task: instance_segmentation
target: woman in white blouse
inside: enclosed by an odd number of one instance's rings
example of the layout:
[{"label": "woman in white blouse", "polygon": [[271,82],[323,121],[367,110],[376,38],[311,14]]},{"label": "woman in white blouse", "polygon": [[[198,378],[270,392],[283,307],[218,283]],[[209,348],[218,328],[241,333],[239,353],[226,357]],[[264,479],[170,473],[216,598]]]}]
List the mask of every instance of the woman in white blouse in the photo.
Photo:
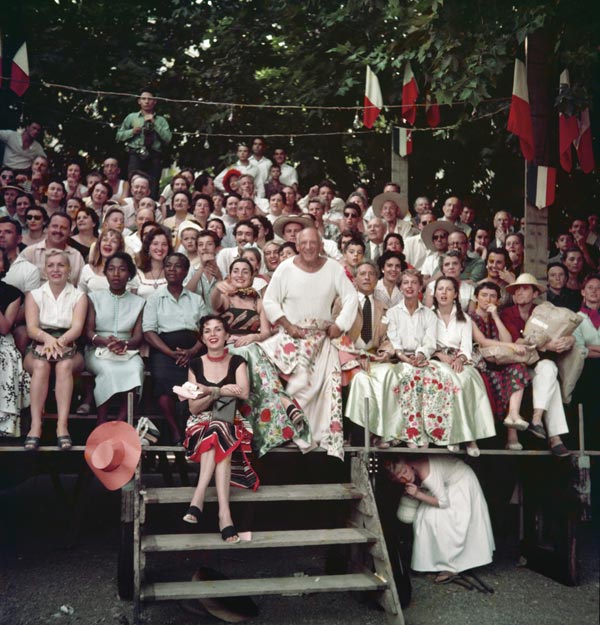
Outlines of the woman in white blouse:
[{"label": "woman in white blouse", "polygon": [[368,373],[360,372],[352,380],[345,416],[356,423],[365,427],[364,398],[370,397],[368,429],[385,441],[405,441],[409,447],[426,447],[431,442],[440,445],[448,445],[454,410],[454,396],[459,390],[451,375],[430,364],[430,360],[437,347],[437,316],[418,301],[423,284],[423,278],[417,270],[409,269],[403,272],[400,284],[403,301],[389,310],[387,314],[389,344],[381,347],[383,359],[398,359],[398,364],[374,364]]},{"label": "woman in white blouse", "polygon": [[[455,250],[451,250],[442,256],[441,267],[442,276],[451,278],[455,280],[458,286],[459,292],[458,298],[463,311],[468,311],[473,299],[474,286],[466,282],[460,280],[460,276],[463,269],[463,264],[460,258],[460,253]],[[434,302],[434,282],[430,282],[427,286],[424,300],[425,306],[432,307]]]},{"label": "woman in white blouse", "polygon": [[449,277],[440,277],[435,282],[433,301],[433,309],[437,317],[437,348],[433,355],[438,362],[433,361],[432,366],[453,377],[455,384],[461,390],[454,395],[455,405],[448,447],[451,451],[458,451],[460,443],[465,442],[467,454],[473,457],[480,456],[476,440],[495,436],[494,418],[484,383],[479,373],[470,363],[472,355],[472,326],[470,320],[465,315],[459,298],[458,283],[456,279]]},{"label": "woman in white blouse", "polygon": [[54,369],[56,381],[57,425],[57,445],[60,450],[70,449],[72,445],[68,430],[68,423],[73,387],[73,375],[83,369],[84,363],[82,355],[78,352],[75,342],[83,332],[87,308],[87,297],[69,282],[70,262],[67,254],[58,250],[50,250],[47,254],[45,264],[48,280],[43,286],[28,293],[25,302],[25,315],[28,335],[32,340],[32,345],[24,360],[24,367],[31,375],[31,428],[25,440],[25,450],[35,450],[39,447],[42,430],[42,415],[49,388],[50,373]]}]

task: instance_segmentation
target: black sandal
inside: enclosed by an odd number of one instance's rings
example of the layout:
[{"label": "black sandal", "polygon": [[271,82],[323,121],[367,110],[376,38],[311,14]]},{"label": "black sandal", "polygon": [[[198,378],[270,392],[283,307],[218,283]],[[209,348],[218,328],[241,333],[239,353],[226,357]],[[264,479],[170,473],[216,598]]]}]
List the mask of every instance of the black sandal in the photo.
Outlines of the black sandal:
[{"label": "black sandal", "polygon": [[62,436],[57,436],[57,446],[59,450],[64,451],[72,449],[72,440],[70,435],[64,435]]},{"label": "black sandal", "polygon": [[39,449],[41,437],[35,436],[26,436],[24,443],[24,449],[27,451],[35,451]]},{"label": "black sandal", "polygon": [[[240,542],[240,538],[234,526],[231,525],[226,527],[221,530],[221,534],[222,540],[228,544],[235,544]],[[227,539],[235,537],[237,539],[229,541]]]},{"label": "black sandal", "polygon": [[198,525],[202,519],[204,513],[196,506],[191,505],[188,509],[186,513],[183,517],[183,521],[189,524]]}]

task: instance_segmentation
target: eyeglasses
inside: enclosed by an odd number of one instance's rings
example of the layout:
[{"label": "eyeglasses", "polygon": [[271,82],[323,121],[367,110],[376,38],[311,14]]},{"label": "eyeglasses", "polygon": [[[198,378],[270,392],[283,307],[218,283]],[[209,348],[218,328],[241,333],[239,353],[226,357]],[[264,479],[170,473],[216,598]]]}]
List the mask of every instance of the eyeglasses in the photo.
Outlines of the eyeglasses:
[{"label": "eyeglasses", "polygon": [[0,175],[0,179],[1,178],[5,180],[10,180],[14,179],[14,176],[11,174],[2,174],[4,175]]},{"label": "eyeglasses", "polygon": [[432,238],[434,240],[440,240],[447,239],[449,235],[445,234],[440,234],[438,235],[433,235]]},{"label": "eyeglasses", "polygon": [[26,216],[26,220],[31,221],[41,221],[43,220],[43,216],[41,215],[34,215],[30,214]]}]

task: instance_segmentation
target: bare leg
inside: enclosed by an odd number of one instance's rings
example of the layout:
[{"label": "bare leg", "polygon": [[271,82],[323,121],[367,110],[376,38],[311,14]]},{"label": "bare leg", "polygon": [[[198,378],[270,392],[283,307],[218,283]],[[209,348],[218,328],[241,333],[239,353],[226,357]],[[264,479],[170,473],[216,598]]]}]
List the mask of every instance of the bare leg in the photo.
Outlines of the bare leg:
[{"label": "bare leg", "polygon": [[57,424],[57,435],[60,436],[68,435],[68,419],[70,412],[71,402],[73,390],[73,374],[79,372],[83,369],[84,363],[81,354],[76,354],[74,357],[57,362],[55,366],[56,382],[56,389],[57,415],[58,419]]},{"label": "bare leg", "polygon": [[102,404],[97,406],[97,426],[107,422],[109,404],[109,400]]},{"label": "bare leg", "polygon": [[190,506],[195,506],[202,510],[203,510],[204,502],[208,486],[215,471],[215,452],[213,447],[201,455],[200,468],[199,476],[197,485],[190,503]]},{"label": "bare leg", "polygon": [[28,436],[33,436],[40,437],[42,432],[42,416],[45,403],[48,393],[51,365],[49,362],[35,358],[28,353],[24,361],[25,368],[31,375],[30,399],[31,427]]},{"label": "bare leg", "polygon": [[508,416],[512,419],[520,418],[520,412],[524,389],[520,389],[511,395],[509,401],[509,407]]},{"label": "bare leg", "polygon": [[[230,493],[231,463],[231,456],[227,456],[217,466],[215,472],[215,477],[218,501],[219,505],[219,527],[221,530],[229,526],[233,525],[229,503]],[[238,542],[239,538],[235,535],[225,540],[227,542]]]}]

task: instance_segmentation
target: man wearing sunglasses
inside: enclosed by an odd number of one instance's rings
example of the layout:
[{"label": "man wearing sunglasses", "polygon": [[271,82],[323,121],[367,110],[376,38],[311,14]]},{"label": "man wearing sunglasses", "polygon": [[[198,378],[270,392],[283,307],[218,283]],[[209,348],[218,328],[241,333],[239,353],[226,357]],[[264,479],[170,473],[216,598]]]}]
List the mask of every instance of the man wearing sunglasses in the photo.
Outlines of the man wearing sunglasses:
[{"label": "man wearing sunglasses", "polygon": [[405,240],[404,254],[406,258],[406,262],[417,269],[421,270],[424,263],[427,258],[435,253],[430,250],[423,241],[422,234],[424,228],[430,223],[436,221],[436,217],[433,213],[430,207],[417,215],[417,227],[420,233],[413,236],[407,237]]}]

